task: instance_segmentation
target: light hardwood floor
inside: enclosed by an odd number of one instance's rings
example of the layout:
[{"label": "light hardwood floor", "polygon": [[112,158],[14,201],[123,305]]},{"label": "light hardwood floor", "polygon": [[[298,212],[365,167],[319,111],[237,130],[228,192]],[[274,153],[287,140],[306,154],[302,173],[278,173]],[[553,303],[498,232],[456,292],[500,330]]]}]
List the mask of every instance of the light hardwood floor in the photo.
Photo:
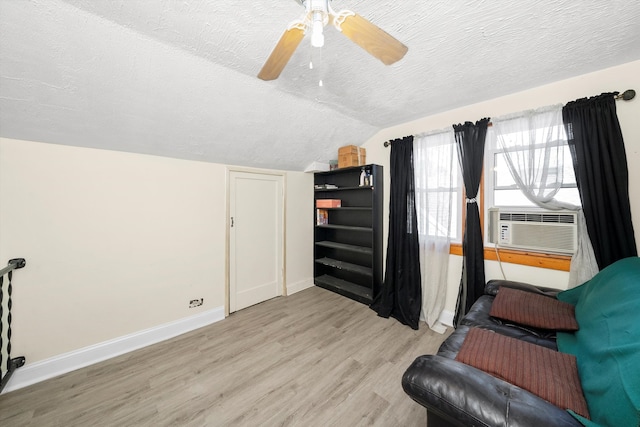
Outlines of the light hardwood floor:
[{"label": "light hardwood floor", "polygon": [[426,426],[425,409],[412,401],[401,389],[401,376],[407,366],[419,355],[435,352],[445,337],[422,326],[419,331],[412,330],[393,319],[382,319],[366,306],[321,288],[313,287],[288,297],[277,298],[233,314],[225,320],[164,342],[19,390],[0,396],[0,425],[4,427],[23,426],[231,426]]}]

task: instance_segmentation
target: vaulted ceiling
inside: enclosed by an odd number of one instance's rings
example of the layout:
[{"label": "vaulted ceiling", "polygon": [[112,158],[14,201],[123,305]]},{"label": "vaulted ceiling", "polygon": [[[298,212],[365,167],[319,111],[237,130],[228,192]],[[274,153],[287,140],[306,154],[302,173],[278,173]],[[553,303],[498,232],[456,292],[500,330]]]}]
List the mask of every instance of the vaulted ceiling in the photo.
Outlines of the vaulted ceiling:
[{"label": "vaulted ceiling", "polygon": [[[332,28],[325,29],[325,47],[313,51],[306,37],[277,81],[265,82],[255,77],[288,24],[305,11],[297,0],[109,0],[0,0],[0,136],[34,141],[117,150],[238,165],[302,171],[310,162],[335,159],[338,146],[363,143],[383,128],[447,110],[619,64],[640,59],[640,2],[633,0],[530,0],[426,0],[422,1],[364,0],[333,0],[333,10],[352,9],[409,46],[405,58],[387,67]],[[312,53],[319,67],[308,69]]]}]

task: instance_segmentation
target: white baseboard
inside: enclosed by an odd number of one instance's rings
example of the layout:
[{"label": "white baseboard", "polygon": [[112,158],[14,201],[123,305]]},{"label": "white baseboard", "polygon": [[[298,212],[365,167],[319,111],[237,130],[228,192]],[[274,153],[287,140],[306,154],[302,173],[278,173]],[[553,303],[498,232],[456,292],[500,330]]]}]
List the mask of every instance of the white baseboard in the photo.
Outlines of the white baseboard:
[{"label": "white baseboard", "polygon": [[15,390],[94,364],[177,336],[214,323],[224,319],[224,307],[218,307],[192,316],[103,342],[37,362],[15,369],[2,394]]},{"label": "white baseboard", "polygon": [[313,278],[308,278],[303,280],[296,282],[292,284],[287,284],[287,295],[291,295],[293,294],[309,288],[315,285],[314,284]]},{"label": "white baseboard", "polygon": [[453,327],[453,324],[455,313],[450,311],[444,310],[443,310],[439,317],[438,321],[444,325],[451,327]]}]

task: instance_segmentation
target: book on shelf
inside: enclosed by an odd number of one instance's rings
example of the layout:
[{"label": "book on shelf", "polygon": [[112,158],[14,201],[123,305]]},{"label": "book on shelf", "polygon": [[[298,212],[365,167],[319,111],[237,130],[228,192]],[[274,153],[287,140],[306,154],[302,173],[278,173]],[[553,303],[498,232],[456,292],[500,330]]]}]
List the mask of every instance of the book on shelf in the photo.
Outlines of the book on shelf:
[{"label": "book on shelf", "polygon": [[341,200],[339,199],[317,199],[316,202],[316,208],[336,208],[341,207]]},{"label": "book on shelf", "polygon": [[337,185],[331,184],[317,184],[313,187],[317,190],[330,189],[337,189],[338,187]]},{"label": "book on shelf", "polygon": [[328,219],[329,213],[327,209],[316,209],[316,224],[319,225],[323,225],[328,224]]}]

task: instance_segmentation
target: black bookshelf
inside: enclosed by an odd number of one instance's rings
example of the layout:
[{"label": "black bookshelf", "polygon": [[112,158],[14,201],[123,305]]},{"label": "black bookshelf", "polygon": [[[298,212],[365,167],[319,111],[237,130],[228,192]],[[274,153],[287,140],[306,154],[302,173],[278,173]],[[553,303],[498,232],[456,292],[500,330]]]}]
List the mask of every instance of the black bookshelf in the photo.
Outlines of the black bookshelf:
[{"label": "black bookshelf", "polygon": [[[379,165],[365,165],[355,167],[343,168],[332,171],[316,173],[314,179],[315,190],[314,205],[315,236],[314,245],[314,281],[316,285],[325,288],[363,303],[370,304],[380,288],[382,281],[382,237],[383,167]],[[337,199],[341,201],[341,207],[316,208],[316,201],[321,199]],[[360,186],[360,177],[363,169],[369,173],[369,181]],[[318,209],[322,209],[325,223],[319,218]]]}]

